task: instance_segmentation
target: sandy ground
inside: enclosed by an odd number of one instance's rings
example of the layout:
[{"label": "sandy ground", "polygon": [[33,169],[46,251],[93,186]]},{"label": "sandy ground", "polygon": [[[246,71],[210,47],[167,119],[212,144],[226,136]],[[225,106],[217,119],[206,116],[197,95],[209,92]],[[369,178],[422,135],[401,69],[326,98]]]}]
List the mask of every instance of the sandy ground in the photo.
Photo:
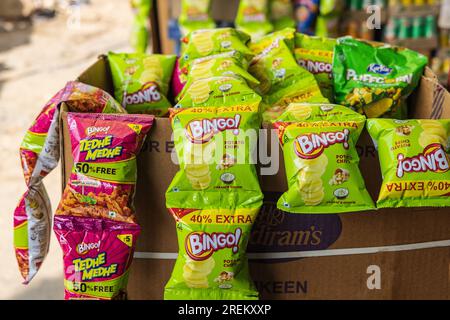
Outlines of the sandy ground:
[{"label": "sandy ground", "polygon": [[[0,172],[1,185],[0,190],[0,200],[2,211],[0,218],[0,299],[63,299],[62,257],[58,243],[53,235],[49,254],[40,271],[29,286],[22,285],[13,250],[12,216],[14,208],[25,188],[18,155],[18,150],[22,137],[46,101],[69,80],[73,79],[94,61],[98,55],[109,51],[129,51],[128,39],[131,27],[132,14],[127,0],[91,0],[91,5],[82,7],[81,13],[68,12],[48,21],[39,21],[25,30],[8,33],[0,33],[0,144],[1,151]],[[44,180],[54,209],[61,196],[59,166]],[[76,23],[77,16],[81,17],[80,24]]]}]

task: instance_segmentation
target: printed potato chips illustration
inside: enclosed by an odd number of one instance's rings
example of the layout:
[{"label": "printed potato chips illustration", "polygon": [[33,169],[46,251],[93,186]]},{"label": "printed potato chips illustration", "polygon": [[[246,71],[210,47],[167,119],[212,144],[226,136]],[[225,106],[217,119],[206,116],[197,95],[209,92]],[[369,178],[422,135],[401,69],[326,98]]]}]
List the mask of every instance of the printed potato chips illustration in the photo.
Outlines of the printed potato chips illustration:
[{"label": "printed potato chips illustration", "polygon": [[109,52],[108,59],[111,70],[114,85],[115,97],[129,113],[139,113],[152,114],[158,116],[163,116],[167,114],[171,104],[167,97],[170,82],[175,63],[176,56],[172,55],[167,55],[132,53],[115,53]]},{"label": "printed potato chips illustration", "polygon": [[255,150],[257,138],[256,134],[260,126],[260,120],[257,104],[247,106],[213,107],[198,107],[183,109],[171,109],[171,117],[175,146],[180,166],[180,170],[175,176],[166,193],[166,203],[168,208],[233,208],[260,201],[262,196],[254,164],[253,154]]},{"label": "printed potato chips illustration", "polygon": [[127,113],[106,91],[79,82],[71,81],[52,98],[44,107],[28,130],[23,139],[20,148],[20,156],[27,190],[20,199],[14,211],[14,246],[19,268],[25,284],[29,283],[38,271],[46,256],[49,248],[51,227],[51,204],[42,180],[58,165],[60,153],[59,121],[60,105],[64,103],[71,111],[80,112],[111,113]]},{"label": "printed potato chips illustration", "polygon": [[289,104],[295,102],[328,103],[329,101],[321,95],[320,89],[313,75],[298,65],[293,56],[290,50],[283,40],[277,38],[261,53],[253,58],[248,71],[255,76],[261,83],[255,89],[260,95],[264,96],[263,103],[263,120],[268,123],[280,116]]},{"label": "printed potato chips illustration", "polygon": [[365,187],[364,181],[359,170],[359,157],[355,146],[365,122],[365,117],[343,106],[328,104],[305,104],[299,103],[290,105],[279,121],[273,124],[278,130],[280,142],[283,148],[288,186],[288,191],[283,194],[277,203],[277,207],[281,210],[294,213],[336,213],[368,210],[375,209],[373,202]]},{"label": "printed potato chips illustration", "polygon": [[235,21],[236,28],[243,31],[251,36],[252,40],[256,40],[260,38],[273,30],[273,26],[269,20],[268,13],[269,4],[269,0],[240,0],[239,5]]},{"label": "printed potato chips illustration", "polygon": [[450,119],[436,120],[425,119],[419,120],[369,119],[367,125],[368,130],[378,150],[383,180],[377,203],[377,207],[420,207],[424,206],[437,207],[450,205],[450,172],[449,167],[450,155]]},{"label": "printed potato chips illustration", "polygon": [[402,119],[406,118],[407,114],[405,100],[418,84],[424,67],[427,63],[426,57],[412,50],[386,45],[376,45],[346,37],[338,39],[333,60],[333,77],[335,93],[335,102],[349,107],[357,112],[365,114],[368,118],[387,117]]},{"label": "printed potato chips illustration", "polygon": [[332,75],[333,53],[336,43],[335,39],[324,38],[311,36],[304,34],[296,33],[295,38],[295,49],[294,53],[296,61],[299,65],[313,74],[320,88],[322,95],[327,98],[331,103],[334,99],[334,93]]},{"label": "printed potato chips illustration", "polygon": [[258,299],[258,294],[250,278],[246,253],[246,249],[252,226],[256,218],[261,202],[246,204],[250,207],[239,207],[235,209],[178,209],[168,208],[176,221],[179,246],[179,254],[171,277],[165,288],[164,299],[169,300],[253,300]]},{"label": "printed potato chips illustration", "polygon": [[211,18],[210,13],[211,0],[181,0],[181,13],[178,20],[182,35],[184,36],[193,31],[201,29],[210,29],[215,27],[215,21]]},{"label": "printed potato chips illustration", "polygon": [[249,60],[253,57],[252,51],[247,47],[247,43],[250,41],[250,37],[246,34],[237,30],[230,28],[219,28],[215,29],[207,29],[197,30],[190,33],[181,40],[184,45],[180,61],[180,67],[183,68],[192,60],[203,57],[235,50],[243,54],[246,59]]}]

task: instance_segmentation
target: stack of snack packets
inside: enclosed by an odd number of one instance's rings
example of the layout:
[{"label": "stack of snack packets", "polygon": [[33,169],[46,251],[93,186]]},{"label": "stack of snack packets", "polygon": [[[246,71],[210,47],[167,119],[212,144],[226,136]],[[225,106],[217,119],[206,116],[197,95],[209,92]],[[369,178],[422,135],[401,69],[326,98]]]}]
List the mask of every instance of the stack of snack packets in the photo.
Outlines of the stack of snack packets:
[{"label": "stack of snack packets", "polygon": [[257,93],[263,97],[262,112],[264,122],[270,122],[279,117],[290,103],[297,102],[307,102],[328,103],[329,101],[322,94],[316,80],[312,74],[298,65],[293,55],[294,43],[294,32],[291,28],[284,32],[280,31],[276,33],[268,35],[252,46],[260,51],[251,61],[249,69],[250,73],[260,81],[259,85],[253,87]]},{"label": "stack of snack packets", "polygon": [[179,254],[171,277],[165,288],[164,299],[258,299],[258,294],[249,276],[246,250],[251,228],[262,204],[263,197],[256,172],[254,152],[256,145],[258,130],[261,124],[259,112],[260,97],[248,84],[258,85],[259,81],[247,72],[248,62],[253,55],[246,45],[249,37],[232,29],[212,30],[201,30],[189,35],[188,39],[197,39],[196,34],[207,34],[212,47],[206,50],[206,43],[188,41],[185,48],[184,63],[187,71],[187,82],[176,106],[170,113],[176,151],[181,168],[166,191],[166,206],[176,221],[179,246]]},{"label": "stack of snack packets", "polygon": [[63,251],[65,299],[98,299],[105,300],[126,298],[126,289],[129,271],[137,238],[141,230],[137,223],[133,203],[137,177],[137,167],[136,158],[155,117],[147,115],[91,114],[69,113],[67,118],[74,164],[72,171],[55,215],[54,230]]},{"label": "stack of snack packets", "polygon": [[29,283],[38,271],[47,254],[50,240],[51,208],[47,193],[43,184],[43,179],[58,165],[60,148],[59,125],[59,108],[62,103],[66,104],[71,111],[105,113],[127,113],[108,93],[100,89],[77,82],[68,82],[66,86],[57,93],[45,106],[25,135],[20,148],[20,156],[26,184],[28,189],[21,198],[14,212],[14,245],[20,271],[25,283]]}]

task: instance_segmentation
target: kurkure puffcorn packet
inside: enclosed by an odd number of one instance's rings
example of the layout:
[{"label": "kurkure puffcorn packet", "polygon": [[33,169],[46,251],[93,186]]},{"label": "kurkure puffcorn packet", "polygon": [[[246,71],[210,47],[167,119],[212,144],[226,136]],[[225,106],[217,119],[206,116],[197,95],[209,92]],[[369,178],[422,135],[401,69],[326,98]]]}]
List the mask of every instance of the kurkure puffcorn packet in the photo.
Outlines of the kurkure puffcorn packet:
[{"label": "kurkure puffcorn packet", "polygon": [[295,58],[298,64],[313,74],[320,88],[322,95],[327,98],[331,103],[334,99],[332,74],[333,52],[337,40],[333,39],[310,36],[304,34],[296,33],[295,38],[295,50],[294,52]]},{"label": "kurkure puffcorn packet", "polygon": [[262,196],[254,164],[254,155],[258,130],[260,126],[260,117],[258,113],[258,105],[234,105],[227,107],[197,107],[181,109],[171,109],[171,117],[175,146],[180,166],[180,170],[175,176],[166,193],[166,203],[168,208],[228,208],[243,207],[262,200]]},{"label": "kurkure puffcorn packet", "polygon": [[115,97],[129,113],[139,113],[152,114],[158,116],[163,116],[167,114],[171,104],[167,97],[170,82],[176,58],[174,55],[145,54],[137,53],[115,53],[109,52],[108,59],[111,70],[114,85]]},{"label": "kurkure puffcorn packet", "polygon": [[185,108],[203,106],[215,107],[239,105],[244,106],[260,106],[261,98],[255,91],[250,88],[244,78],[233,76],[215,76],[213,77],[194,80],[186,86],[182,96],[174,108]]},{"label": "kurkure puffcorn packet", "polygon": [[252,40],[256,40],[260,38],[273,30],[273,26],[269,20],[268,16],[269,0],[240,0],[239,5],[235,21],[236,28],[243,31],[251,36]]},{"label": "kurkure puffcorn packet", "polygon": [[254,89],[260,94],[264,96],[262,108],[263,114],[263,121],[269,122],[279,117],[290,103],[297,102],[307,102],[328,103],[328,100],[321,94],[320,89],[313,75],[298,65],[288,47],[282,39],[275,39],[272,44],[255,57],[250,64],[249,70],[261,83]]},{"label": "kurkure puffcorn packet", "polygon": [[280,210],[296,213],[337,213],[368,210],[375,209],[373,202],[365,187],[364,181],[359,169],[359,157],[355,146],[365,122],[365,117],[343,106],[328,104],[291,104],[283,115],[274,125],[278,130],[279,139],[283,148],[288,186],[288,191],[283,194],[278,201],[277,206]]},{"label": "kurkure puffcorn packet", "polygon": [[182,35],[184,36],[193,31],[200,29],[210,29],[215,27],[215,21],[210,17],[210,12],[211,0],[182,0],[181,7],[181,13],[178,20]]},{"label": "kurkure puffcorn packet", "polygon": [[51,204],[42,180],[58,165],[60,148],[59,141],[59,126],[60,104],[65,103],[69,110],[79,112],[114,113],[127,113],[108,93],[100,89],[78,82],[71,81],[52,98],[44,107],[28,130],[20,146],[20,156],[27,190],[21,198],[14,212],[14,246],[19,268],[25,284],[29,283],[38,271],[46,256],[49,248],[51,227]]},{"label": "kurkure puffcorn packet", "polygon": [[233,106],[217,108],[208,107],[183,109],[174,109],[171,114],[175,146],[180,164],[180,170],[175,176],[166,193],[166,204],[177,223],[179,254],[171,277],[165,288],[164,299],[215,299],[219,300],[242,299],[258,299],[258,294],[249,276],[246,249],[251,228],[262,204],[262,194],[252,159],[253,151],[256,147],[256,137],[260,124],[257,106]]},{"label": "kurkure puffcorn packet", "polygon": [[181,40],[184,45],[184,49],[181,55],[179,62],[182,69],[192,60],[203,57],[235,50],[243,54],[245,58],[249,61],[254,55],[251,50],[247,47],[247,43],[250,41],[250,37],[245,33],[232,28],[218,28],[214,29],[207,29],[197,30],[190,33]]},{"label": "kurkure puffcorn packet", "polygon": [[140,228],[136,223],[133,202],[137,175],[136,158],[155,117],[147,115],[113,115],[69,113],[67,119],[71,139],[72,153],[74,161],[73,169],[55,215],[54,231],[58,237],[64,255],[65,299],[118,299],[124,297],[128,276],[128,270],[132,260],[135,244]]},{"label": "kurkure puffcorn packet", "polygon": [[377,203],[377,207],[419,207],[423,206],[436,207],[450,206],[450,172],[449,168],[450,154],[450,119],[434,120],[429,119],[416,120],[369,119],[367,125],[368,130],[377,147],[379,156],[383,180]]},{"label": "kurkure puffcorn packet", "polygon": [[338,39],[333,60],[333,77],[335,93],[335,102],[347,106],[360,113],[364,113],[368,118],[389,117],[400,119],[406,118],[407,114],[405,99],[417,86],[427,61],[426,57],[414,51],[404,48],[372,44],[347,37]]}]

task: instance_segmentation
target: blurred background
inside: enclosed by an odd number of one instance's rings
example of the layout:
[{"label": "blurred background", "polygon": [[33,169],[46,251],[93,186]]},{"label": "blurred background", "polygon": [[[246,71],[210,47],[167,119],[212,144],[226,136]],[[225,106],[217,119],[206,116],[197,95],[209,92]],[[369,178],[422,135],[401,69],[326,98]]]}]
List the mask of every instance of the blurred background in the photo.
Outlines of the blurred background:
[{"label": "blurred background", "polygon": [[[183,9],[182,0],[0,0],[0,122],[0,146],[2,153],[0,164],[0,178],[4,187],[0,189],[0,201],[3,213],[0,217],[0,299],[61,299],[63,295],[62,258],[58,243],[53,236],[49,254],[40,271],[30,285],[22,286],[12,244],[13,233],[12,214],[19,198],[26,189],[19,160],[18,149],[24,134],[42,107],[68,80],[72,80],[97,59],[98,55],[111,51],[145,51],[146,41],[157,52],[170,53],[179,52],[180,46],[179,40],[187,26],[179,17],[208,20],[217,26],[235,26],[240,0],[190,0],[191,6]],[[290,26],[301,32],[331,37],[348,35],[369,40],[383,41],[408,47],[422,52],[430,58],[430,66],[446,85],[450,62],[450,0],[364,0],[245,0],[246,5],[242,12],[254,21],[267,22],[275,29]],[[57,168],[44,180],[54,209],[61,196],[60,168]],[[152,11],[139,18],[137,6],[145,1],[152,2]],[[372,24],[378,25],[373,29],[367,23],[374,13],[378,14]],[[152,23],[151,33],[147,34],[144,27],[150,19]],[[266,7],[260,8],[261,3],[267,3]],[[132,34],[141,40],[130,38]],[[375,5],[376,11],[369,9]]]}]

